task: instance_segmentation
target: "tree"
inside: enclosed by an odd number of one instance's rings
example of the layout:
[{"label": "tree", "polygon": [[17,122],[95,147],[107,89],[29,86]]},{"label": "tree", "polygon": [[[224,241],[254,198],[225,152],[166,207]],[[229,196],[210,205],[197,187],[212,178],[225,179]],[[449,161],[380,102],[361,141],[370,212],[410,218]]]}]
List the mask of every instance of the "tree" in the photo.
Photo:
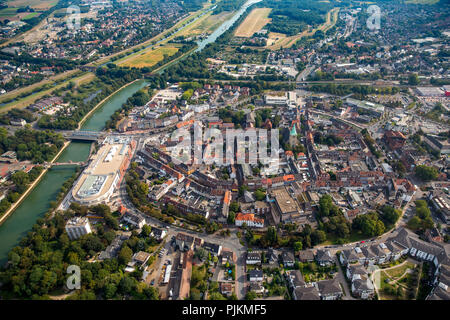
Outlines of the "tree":
[{"label": "tree", "polygon": [[149,236],[151,233],[151,227],[149,225],[145,225],[142,227],[142,231],[141,234],[145,237],[149,237]]},{"label": "tree", "polygon": [[136,286],[136,280],[133,278],[128,276],[124,276],[120,281],[119,286],[119,291],[123,294],[129,294],[133,291]]},{"label": "tree", "polygon": [[264,190],[263,189],[259,189],[254,192],[255,198],[257,201],[261,201],[265,199],[266,194]]},{"label": "tree", "polygon": [[271,226],[272,227],[268,227],[268,229],[266,233],[265,238],[270,245],[274,245],[278,243],[278,239],[277,232],[275,227]]},{"label": "tree", "polygon": [[202,248],[199,248],[195,251],[194,256],[195,257],[199,259],[199,260],[204,261],[206,259],[207,255],[207,254],[206,250]]},{"label": "tree", "polygon": [[255,300],[257,297],[256,293],[253,291],[248,291],[245,296],[245,300]]},{"label": "tree", "polygon": [[294,250],[297,251],[301,251],[303,247],[303,243],[300,241],[298,241],[294,243]]},{"label": "tree", "polygon": [[409,228],[413,230],[417,230],[421,228],[421,219],[416,215],[410,219],[407,224]]},{"label": "tree", "polygon": [[333,205],[332,198],[330,195],[326,194],[327,195],[322,196],[319,201],[319,211],[321,216],[328,216],[330,215],[330,211]]},{"label": "tree", "polygon": [[381,209],[381,210],[383,213],[383,218],[390,224],[394,225],[398,220],[401,214],[401,211],[392,207],[388,205],[384,205]]},{"label": "tree", "polygon": [[321,243],[325,241],[326,241],[326,234],[323,230],[319,230],[315,229],[311,234],[311,240],[314,245],[320,244]]},{"label": "tree", "polygon": [[233,201],[230,203],[229,210],[234,212],[235,212],[235,213],[239,211],[239,203],[235,201]]},{"label": "tree", "polygon": [[227,217],[227,222],[230,224],[234,224],[235,222],[235,217],[236,215],[234,211],[229,211],[228,218]]},{"label": "tree", "polygon": [[29,182],[29,179],[28,174],[22,171],[18,171],[13,174],[12,173],[11,179],[15,185],[16,187],[17,192],[21,194],[22,193],[25,191],[27,186]]},{"label": "tree", "polygon": [[212,292],[209,296],[209,300],[227,300],[223,295],[218,292]]},{"label": "tree", "polygon": [[131,260],[133,253],[133,252],[128,246],[124,245],[121,249],[118,256],[119,262],[122,264],[126,264]]},{"label": "tree", "polygon": [[408,84],[413,85],[418,85],[420,82],[418,75],[419,74],[413,73],[408,76]]},{"label": "tree", "polygon": [[115,284],[111,283],[110,283],[105,286],[105,298],[108,299],[112,299],[115,295],[117,291],[117,286]]}]

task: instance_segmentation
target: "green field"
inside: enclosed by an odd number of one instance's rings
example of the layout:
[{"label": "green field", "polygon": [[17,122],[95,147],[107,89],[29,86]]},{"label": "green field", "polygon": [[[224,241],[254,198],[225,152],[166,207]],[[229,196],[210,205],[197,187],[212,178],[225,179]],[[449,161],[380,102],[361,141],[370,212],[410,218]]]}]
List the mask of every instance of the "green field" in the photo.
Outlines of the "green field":
[{"label": "green field", "polygon": [[138,55],[133,56],[128,59],[124,59],[122,62],[116,63],[119,65],[124,66],[141,68],[144,67],[150,67],[154,65],[160,61],[164,59],[164,55],[172,56],[174,54],[178,51],[178,48],[174,46],[163,46],[165,47],[160,47],[153,50],[144,52]]},{"label": "green field", "polygon": [[3,9],[0,10],[0,18],[7,17],[15,16],[17,13],[17,8],[8,8],[10,7]]},{"label": "green field", "polygon": [[40,14],[41,13],[35,12],[33,12],[29,14],[23,18],[21,19],[23,20],[27,20],[32,18]]}]

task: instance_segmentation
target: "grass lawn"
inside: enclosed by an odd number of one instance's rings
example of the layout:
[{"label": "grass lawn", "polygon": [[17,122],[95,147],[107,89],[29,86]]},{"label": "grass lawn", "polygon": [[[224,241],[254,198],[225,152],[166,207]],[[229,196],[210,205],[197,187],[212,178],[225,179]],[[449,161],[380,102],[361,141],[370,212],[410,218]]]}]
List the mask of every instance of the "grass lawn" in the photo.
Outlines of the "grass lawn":
[{"label": "grass lawn", "polygon": [[129,59],[127,59],[122,62],[118,63],[118,65],[124,66],[141,68],[144,67],[150,67],[154,65],[160,61],[164,59],[164,55],[172,56],[174,54],[178,51],[178,48],[174,46],[163,46],[165,47],[160,47],[150,51],[144,52]]},{"label": "grass lawn", "polygon": [[407,269],[414,269],[415,266],[416,265],[408,261],[403,265],[401,265],[395,268],[384,271],[392,280],[395,280],[400,277],[405,273]]},{"label": "grass lawn", "polygon": [[[353,233],[348,237],[350,238],[342,239],[345,241],[342,243],[349,243],[358,242],[367,239],[368,237],[359,232],[355,233]],[[327,241],[323,243],[323,245],[327,245],[338,244],[338,240],[339,238],[332,234],[327,234]]]},{"label": "grass lawn", "polygon": [[268,17],[272,9],[270,8],[255,8],[251,12],[238,27],[235,33],[235,36],[240,37],[250,37],[256,32],[260,31],[265,25],[272,20]]},{"label": "grass lawn", "polygon": [[[380,271],[380,284],[381,288],[379,288],[380,300],[407,300],[411,298],[410,294],[415,289],[411,285],[411,274],[407,273],[405,274],[406,270],[409,269],[413,270],[417,265],[408,261],[404,264],[396,267],[392,269]],[[401,291],[401,296],[397,296],[396,292]],[[397,281],[394,283],[388,283],[392,281]]]}]

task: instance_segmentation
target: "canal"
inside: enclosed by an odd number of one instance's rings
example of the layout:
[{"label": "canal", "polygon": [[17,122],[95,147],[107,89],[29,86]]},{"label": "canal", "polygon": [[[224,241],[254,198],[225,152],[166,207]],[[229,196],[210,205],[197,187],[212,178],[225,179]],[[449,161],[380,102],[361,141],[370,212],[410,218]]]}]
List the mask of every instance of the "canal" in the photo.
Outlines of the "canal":
[{"label": "canal", "polygon": [[[10,250],[19,243],[39,218],[43,217],[50,207],[50,203],[55,200],[61,188],[65,181],[70,178],[75,171],[75,166],[58,166],[50,169],[27,197],[9,217],[4,222],[0,227],[0,265],[3,265],[7,260],[7,256]],[[91,116],[82,126],[81,130],[99,131],[103,129],[106,122],[114,112],[122,106],[130,96],[147,84],[144,80],[139,80],[122,89],[109,99],[91,115]],[[85,161],[89,154],[91,144],[88,142],[71,142],[69,146],[64,150],[58,159],[59,162],[67,162],[70,160],[74,162]]]},{"label": "canal", "polygon": [[[76,168],[73,166],[59,166],[50,169],[32,191],[4,223],[0,227],[0,265],[6,263],[8,254],[11,249],[19,244],[20,240],[31,230],[37,219],[43,217],[50,207],[50,203],[56,199],[58,193],[64,182],[72,176]],[[112,96],[87,119],[80,130],[95,131],[99,131],[103,130],[106,122],[114,112],[120,108],[126,100],[136,92],[148,84],[145,80],[139,80],[122,89]],[[58,159],[59,162],[67,162],[70,160],[74,162],[85,161],[89,155],[90,147],[90,143],[86,142],[71,142]],[[196,51],[202,50],[207,44],[213,42],[233,25],[245,11],[250,6],[262,0],[249,0],[240,8],[232,18],[226,21],[207,38],[199,42]]]}]

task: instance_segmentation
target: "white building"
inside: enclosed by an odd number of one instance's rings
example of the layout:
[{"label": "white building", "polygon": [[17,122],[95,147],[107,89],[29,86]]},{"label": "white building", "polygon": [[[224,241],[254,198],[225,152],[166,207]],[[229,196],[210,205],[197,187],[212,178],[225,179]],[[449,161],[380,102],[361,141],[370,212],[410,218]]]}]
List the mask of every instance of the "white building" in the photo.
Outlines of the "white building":
[{"label": "white building", "polygon": [[254,214],[249,213],[247,214],[238,213],[235,218],[235,225],[241,227],[245,222],[248,227],[252,227],[263,228],[264,226],[264,219],[256,218],[255,218]]},{"label": "white building", "polygon": [[77,217],[70,219],[66,224],[65,229],[70,239],[73,240],[80,238],[83,235],[88,234],[92,232],[88,218],[84,217]]}]

